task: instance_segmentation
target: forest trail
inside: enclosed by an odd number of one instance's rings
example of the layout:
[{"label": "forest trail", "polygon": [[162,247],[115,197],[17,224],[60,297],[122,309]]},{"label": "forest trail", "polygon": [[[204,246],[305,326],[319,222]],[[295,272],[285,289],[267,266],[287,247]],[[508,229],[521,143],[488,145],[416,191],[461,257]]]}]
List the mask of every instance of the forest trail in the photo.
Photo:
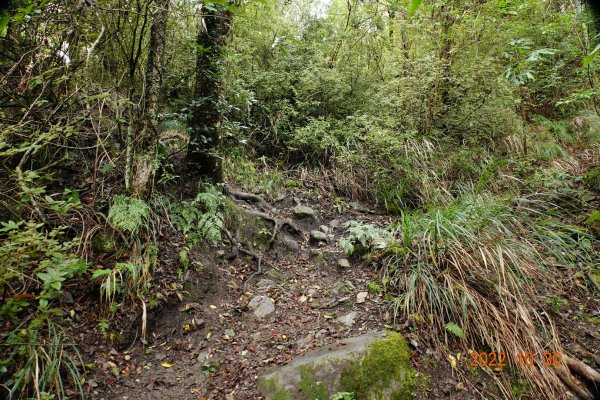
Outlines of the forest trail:
[{"label": "forest trail", "polygon": [[[362,260],[347,260],[338,242],[344,231],[343,224],[352,219],[384,227],[390,218],[356,203],[349,203],[349,209],[342,215],[337,215],[330,202],[313,203],[311,197],[297,198],[290,196],[275,202],[275,208],[269,215],[293,220],[302,231],[296,236],[281,231],[272,251],[257,250],[263,258],[261,274],[253,274],[257,263],[249,256],[231,260],[227,245],[213,260],[204,258],[200,271],[191,273],[184,287],[184,301],[171,304],[156,317],[147,334],[148,348],[139,341],[124,353],[110,348],[107,355],[99,352],[95,362],[100,365],[99,376],[92,380],[92,397],[100,399],[155,399],[176,398],[181,399],[216,398],[249,399],[258,398],[256,379],[259,369],[289,362],[293,357],[342,339],[384,329],[390,317],[389,308],[383,301],[382,295],[369,290],[369,283],[378,281],[377,272]],[[267,296],[274,304],[274,309],[258,310],[269,314],[259,319],[248,306],[249,302],[257,296]],[[294,211],[299,205],[315,215],[299,218]],[[260,211],[246,203],[243,207]]]}]

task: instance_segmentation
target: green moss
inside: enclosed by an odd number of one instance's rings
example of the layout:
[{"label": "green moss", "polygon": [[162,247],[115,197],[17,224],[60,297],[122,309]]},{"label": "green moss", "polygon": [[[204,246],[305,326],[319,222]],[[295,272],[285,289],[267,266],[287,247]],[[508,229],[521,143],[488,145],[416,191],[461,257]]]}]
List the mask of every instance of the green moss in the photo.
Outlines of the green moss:
[{"label": "green moss", "polygon": [[301,392],[305,400],[327,400],[329,399],[327,387],[321,382],[316,381],[314,373],[309,367],[303,366],[300,370],[301,381],[299,385],[300,392]]},{"label": "green moss", "polygon": [[381,399],[404,400],[413,398],[416,385],[415,373],[409,363],[410,353],[404,338],[398,333],[390,332],[388,337],[376,341],[371,344],[365,356],[351,364],[343,373],[340,382],[343,390],[354,393],[357,399]]},{"label": "green moss", "polygon": [[270,379],[268,380],[264,380],[259,383],[261,392],[266,393],[270,393],[271,400],[292,400],[291,395],[282,387],[278,387],[274,379]]}]

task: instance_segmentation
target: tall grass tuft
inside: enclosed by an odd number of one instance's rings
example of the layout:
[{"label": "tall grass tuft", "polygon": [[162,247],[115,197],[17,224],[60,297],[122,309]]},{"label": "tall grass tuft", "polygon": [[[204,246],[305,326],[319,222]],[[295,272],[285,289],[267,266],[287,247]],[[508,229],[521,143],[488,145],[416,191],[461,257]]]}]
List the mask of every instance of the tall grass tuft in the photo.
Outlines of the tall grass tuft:
[{"label": "tall grass tuft", "polygon": [[[448,341],[448,331],[459,337],[464,333],[464,339],[472,349],[481,349],[483,345],[497,352],[504,351],[515,368],[515,353],[531,351],[538,355],[548,351],[560,351],[560,345],[549,317],[536,311],[537,294],[543,292],[542,282],[553,281],[541,278],[553,274],[553,267],[557,265],[567,268],[589,258],[587,234],[579,229],[563,224],[542,212],[557,207],[540,196],[533,198],[506,199],[483,195],[467,195],[441,210],[403,214],[398,228],[396,248],[386,259],[386,272],[398,291],[394,305],[395,315],[402,313],[440,333]],[[547,368],[528,368],[521,371],[534,390],[545,398],[561,399],[560,381],[553,371]],[[512,396],[509,383],[504,383],[503,390],[508,397]]]},{"label": "tall grass tuft", "polygon": [[73,394],[66,394],[67,388],[76,389],[79,393],[79,397],[83,398],[83,389],[81,385],[81,377],[78,367],[84,364],[82,359],[70,337],[56,324],[49,319],[38,318],[30,321],[25,321],[11,331],[1,336],[3,342],[9,346],[0,360],[0,377],[3,382],[3,388],[9,390],[8,398],[64,399],[69,398]]}]

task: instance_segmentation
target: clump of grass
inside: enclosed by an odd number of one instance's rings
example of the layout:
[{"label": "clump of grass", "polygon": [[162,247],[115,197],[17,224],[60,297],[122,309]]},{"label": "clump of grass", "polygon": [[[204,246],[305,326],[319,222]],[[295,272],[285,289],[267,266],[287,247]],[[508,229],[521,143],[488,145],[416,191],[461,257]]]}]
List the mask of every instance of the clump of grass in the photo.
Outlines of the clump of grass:
[{"label": "clump of grass", "polygon": [[[545,260],[551,258],[567,268],[589,257],[585,244],[588,238],[586,233],[548,217],[539,210],[557,208],[541,198],[522,198],[514,200],[481,195],[467,195],[443,209],[402,215],[398,233],[398,241],[404,248],[386,257],[386,272],[398,291],[394,306],[396,314],[403,313],[417,321],[425,322],[447,340],[448,326],[458,327],[471,348],[486,347],[509,354],[531,351],[540,354],[549,349],[560,351],[560,345],[549,317],[536,312],[537,293],[541,291],[546,277],[552,273]],[[547,368],[521,370],[533,390],[547,398],[561,398],[561,382],[553,371]],[[506,381],[501,389],[510,398],[510,386]]]},{"label": "clump of grass", "polygon": [[552,160],[560,158],[567,158],[568,154],[559,144],[552,142],[547,143],[543,143],[539,148],[537,153],[540,158],[544,160]]},{"label": "clump of grass", "polygon": [[83,390],[81,386],[81,377],[77,366],[84,364],[75,346],[69,336],[57,325],[49,319],[37,318],[30,321],[24,321],[9,332],[0,336],[3,343],[8,345],[0,361],[0,378],[5,389],[9,390],[8,398],[14,398],[61,399],[70,397],[66,394],[66,388],[75,388],[83,399]]}]

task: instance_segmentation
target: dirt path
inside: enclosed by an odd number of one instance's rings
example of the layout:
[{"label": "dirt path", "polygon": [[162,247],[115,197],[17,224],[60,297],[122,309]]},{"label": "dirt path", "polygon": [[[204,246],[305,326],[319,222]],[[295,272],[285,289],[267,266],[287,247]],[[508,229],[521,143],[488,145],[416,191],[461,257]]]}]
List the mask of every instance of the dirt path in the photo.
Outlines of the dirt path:
[{"label": "dirt path", "polygon": [[[147,347],[138,341],[129,351],[110,351],[95,360],[99,368],[90,388],[91,398],[106,399],[185,399],[212,398],[252,399],[259,398],[255,379],[261,368],[284,364],[297,355],[343,338],[383,329],[389,317],[381,295],[370,292],[364,302],[357,302],[357,293],[368,292],[368,282],[377,281],[377,272],[364,261],[350,260],[351,268],[338,266],[338,259],[346,259],[337,242],[343,234],[343,222],[354,219],[383,226],[389,222],[387,217],[351,209],[340,218],[332,209],[314,206],[316,218],[294,219],[303,231],[301,239],[286,234],[264,258],[271,267],[263,266],[263,273],[245,284],[246,279],[257,266],[249,256],[228,262],[226,255],[212,261],[198,254],[193,255],[207,263],[197,273],[191,274],[185,286],[183,302],[168,306],[160,315],[149,331]],[[247,305],[254,296],[267,296],[274,301],[274,311],[263,318],[258,318]],[[294,200],[287,199],[277,204],[276,216],[293,218]],[[327,243],[310,239],[310,232],[319,228],[329,237]],[[307,199],[299,199],[301,204],[312,206]]]}]

